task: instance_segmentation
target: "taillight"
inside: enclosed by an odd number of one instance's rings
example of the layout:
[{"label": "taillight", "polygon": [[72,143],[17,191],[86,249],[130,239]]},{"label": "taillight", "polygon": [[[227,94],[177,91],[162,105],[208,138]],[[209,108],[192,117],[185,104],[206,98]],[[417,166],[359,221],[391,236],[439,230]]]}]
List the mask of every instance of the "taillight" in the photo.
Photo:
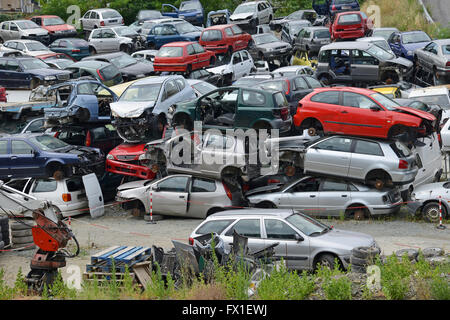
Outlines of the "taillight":
[{"label": "taillight", "polygon": [[332,11],[336,11],[337,9],[335,5],[332,6]]},{"label": "taillight", "polygon": [[288,80],[286,80],[287,85],[287,89],[285,93],[287,95],[289,95],[290,91],[290,81]]},{"label": "taillight", "polygon": [[54,137],[57,138],[58,138],[58,137],[60,133],[61,132],[55,132]]},{"label": "taillight", "polygon": [[409,164],[408,163],[406,160],[399,160],[399,164],[398,168],[401,169],[408,169]]},{"label": "taillight", "polygon": [[122,19],[122,24],[124,24],[124,19]]},{"label": "taillight", "polygon": [[104,77],[102,76],[99,69],[98,68],[97,73],[98,75],[102,81],[104,81]]},{"label": "taillight", "polygon": [[276,179],[269,179],[267,183],[270,184],[280,183],[280,180]]},{"label": "taillight", "polygon": [[226,193],[229,199],[232,200],[232,194],[230,190],[226,185],[227,184],[223,183],[223,186]]},{"label": "taillight", "polygon": [[194,245],[194,240],[191,236],[188,240],[188,241],[190,245]]},{"label": "taillight", "polygon": [[72,53],[78,53],[82,50],[78,49],[74,49],[73,48]]},{"label": "taillight", "polygon": [[86,136],[85,145],[85,146],[90,147],[91,145],[91,136],[90,131],[88,131]]},{"label": "taillight", "polygon": [[450,67],[450,61],[447,61],[446,66],[446,67]]},{"label": "taillight", "polygon": [[105,26],[105,22],[103,21],[101,21],[100,24],[101,26]]},{"label": "taillight", "polygon": [[63,195],[62,193],[62,198],[64,202],[70,202],[71,200],[71,194],[69,193],[64,193]]}]

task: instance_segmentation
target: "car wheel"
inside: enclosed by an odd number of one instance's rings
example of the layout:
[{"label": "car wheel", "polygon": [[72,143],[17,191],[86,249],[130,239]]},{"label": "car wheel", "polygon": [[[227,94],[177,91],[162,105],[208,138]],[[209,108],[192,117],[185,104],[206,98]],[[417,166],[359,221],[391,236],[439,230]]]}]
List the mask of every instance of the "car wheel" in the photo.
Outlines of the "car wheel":
[{"label": "car wheel", "polygon": [[215,65],[216,59],[213,55],[210,59],[210,66],[214,66]]},{"label": "car wheel", "polygon": [[90,55],[95,55],[97,53],[95,48],[93,47],[89,47],[89,51]]},{"label": "car wheel", "polygon": [[335,269],[335,256],[331,254],[321,254],[316,260],[314,266],[314,270],[317,270],[320,266],[327,267],[330,269]]},{"label": "car wheel", "polygon": [[276,205],[271,202],[265,201],[267,202],[262,202],[257,204],[256,207],[259,208],[277,208]]},{"label": "car wheel", "polygon": [[81,108],[77,111],[76,115],[76,119],[77,117],[78,121],[82,123],[85,122],[89,121],[90,117],[90,113],[88,109],[82,108]]},{"label": "car wheel", "polygon": [[369,217],[370,214],[368,210],[365,206],[359,204],[353,205],[347,209],[346,214],[346,216],[352,216],[354,220],[356,220],[360,221],[365,219],[365,218]]},{"label": "car wheel", "polygon": [[373,186],[378,190],[382,190],[384,187],[389,186],[393,186],[393,183],[391,178],[388,173],[385,172],[381,170],[375,170],[367,174],[365,181],[366,185]]},{"label": "car wheel", "polygon": [[[422,210],[422,215],[425,221],[433,223],[435,223],[439,222],[439,218],[440,214],[439,209],[439,205],[437,202],[433,202],[425,205]],[[446,208],[442,205],[441,204],[442,212],[442,218],[444,218],[447,216],[447,212]]]},{"label": "car wheel", "polygon": [[123,44],[122,44],[119,49],[121,52],[128,53],[129,49],[128,51],[128,46]]},{"label": "car wheel", "polygon": [[186,73],[189,75],[192,71],[192,65],[189,64],[186,69]]},{"label": "car wheel", "polygon": [[166,125],[164,118],[160,117],[154,117],[152,123],[152,132],[155,138],[159,138],[158,139],[162,137],[162,132],[163,134],[165,123]]}]

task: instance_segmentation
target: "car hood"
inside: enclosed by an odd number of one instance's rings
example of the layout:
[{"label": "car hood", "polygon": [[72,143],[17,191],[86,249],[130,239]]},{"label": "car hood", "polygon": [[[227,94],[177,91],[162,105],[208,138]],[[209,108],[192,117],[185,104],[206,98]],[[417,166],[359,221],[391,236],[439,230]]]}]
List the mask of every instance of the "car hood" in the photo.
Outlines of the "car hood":
[{"label": "car hood", "polygon": [[332,230],[322,235],[313,238],[315,242],[316,239],[322,241],[329,243],[335,243],[349,248],[350,250],[355,247],[364,246],[372,246],[374,243],[374,238],[370,235],[358,232],[349,231],[337,229],[332,228]]},{"label": "car hood", "polygon": [[145,110],[154,106],[156,101],[134,102],[122,102],[118,101],[110,104],[111,111],[114,116],[122,118],[136,118],[141,116]]},{"label": "car hood", "polygon": [[230,20],[231,20],[248,19],[252,17],[254,13],[242,13],[238,14],[234,14],[230,16]]},{"label": "car hood", "polygon": [[215,74],[223,74],[230,73],[232,72],[229,67],[228,65],[221,65],[223,66],[219,66],[212,68],[207,69],[207,71],[208,71]]},{"label": "car hood", "polygon": [[125,183],[116,188],[118,189],[116,190],[120,191],[132,189],[151,186],[150,185],[152,184],[145,185],[151,180],[138,180],[140,181],[136,181]]},{"label": "car hood", "polygon": [[291,48],[291,45],[285,42],[279,41],[275,42],[274,42],[257,45],[257,47],[264,49],[273,48],[282,47],[286,47]]},{"label": "car hood", "polygon": [[22,30],[23,34],[28,35],[32,34],[39,35],[47,35],[48,33],[48,31],[42,28],[32,28],[34,29],[30,29]]},{"label": "car hood", "polygon": [[435,121],[436,119],[436,117],[431,114],[427,112],[423,111],[408,107],[403,107],[399,106],[401,107],[395,107],[396,109],[401,110],[401,112],[407,113],[421,118],[427,120],[431,121]]},{"label": "car hood", "polygon": [[123,155],[140,155],[144,153],[144,148],[145,144],[129,144],[125,143],[118,146],[112,150],[111,149],[110,154],[114,156]]},{"label": "car hood", "polygon": [[47,26],[45,28],[46,30],[51,31],[62,31],[71,30],[75,31],[76,29],[73,27],[67,24],[62,24],[64,25]]},{"label": "car hood", "polygon": [[142,63],[143,62],[138,62],[135,64],[133,64],[120,69],[121,73],[129,74],[134,75],[142,75],[144,76],[154,71],[153,66],[152,64]]},{"label": "car hood", "polygon": [[431,41],[428,41],[424,42],[415,43],[407,44],[403,44],[404,48],[408,51],[413,51],[417,49],[425,47]]},{"label": "car hood", "polygon": [[88,147],[84,146],[79,146],[72,145],[56,150],[52,151],[56,153],[61,153],[77,155],[86,155],[84,156],[93,155],[100,155],[101,151],[97,148]]},{"label": "car hood", "polygon": [[51,69],[41,68],[43,69],[38,69],[28,70],[27,72],[31,73],[32,74],[42,76],[46,76],[66,74],[71,74],[71,72],[66,70],[61,70]]},{"label": "car hood", "polygon": [[49,54],[53,54],[55,52],[45,50],[42,50],[38,51],[27,51],[26,54],[27,55],[35,57],[37,56]]},{"label": "car hood", "polygon": [[395,58],[388,61],[394,63],[407,67],[408,68],[411,68],[413,66],[413,62],[405,58],[401,57],[399,57]]}]

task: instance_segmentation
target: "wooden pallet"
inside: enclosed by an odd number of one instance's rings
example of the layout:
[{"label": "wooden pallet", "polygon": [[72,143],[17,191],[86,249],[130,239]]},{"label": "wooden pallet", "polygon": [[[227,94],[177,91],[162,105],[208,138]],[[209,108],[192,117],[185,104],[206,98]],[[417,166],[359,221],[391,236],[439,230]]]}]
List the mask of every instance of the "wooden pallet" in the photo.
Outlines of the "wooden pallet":
[{"label": "wooden pallet", "polygon": [[[111,273],[95,272],[85,272],[83,275],[83,281],[90,283],[92,283],[96,282],[100,286],[109,286],[113,278],[113,274]],[[116,273],[115,276],[117,287],[118,288],[124,288],[124,279],[125,273]],[[131,277],[133,285],[134,285],[140,288],[144,288],[143,287],[140,283],[136,281],[136,274],[134,273],[129,273],[130,278]]]},{"label": "wooden pallet", "polygon": [[149,259],[151,255],[151,248],[145,247],[114,246],[100,252],[92,256],[91,257],[91,264],[86,266],[86,272],[111,272],[114,264],[115,272],[125,272],[126,265],[130,270],[133,265],[145,261]]}]

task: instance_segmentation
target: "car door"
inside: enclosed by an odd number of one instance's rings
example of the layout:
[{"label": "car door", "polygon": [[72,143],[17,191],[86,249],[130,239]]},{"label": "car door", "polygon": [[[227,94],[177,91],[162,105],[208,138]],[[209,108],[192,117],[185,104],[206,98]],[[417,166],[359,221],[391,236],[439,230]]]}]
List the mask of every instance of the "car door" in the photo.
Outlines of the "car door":
[{"label": "car door", "polygon": [[29,74],[23,70],[22,69],[19,65],[19,64],[18,60],[14,59],[8,59],[6,64],[7,74],[8,80],[15,84],[14,85],[14,86],[21,87],[28,87],[31,79]]},{"label": "car door", "polygon": [[311,101],[314,102],[314,111],[320,114],[320,120],[325,132],[338,132],[340,129],[340,123],[341,119],[340,112],[341,107],[340,102],[340,91],[326,91],[316,94],[311,97]]},{"label": "car door", "polygon": [[[176,80],[169,80],[165,82],[163,91],[162,92],[161,99],[158,107],[157,107],[159,112],[157,113],[162,112],[167,113],[168,108],[174,104],[174,103],[179,102],[178,99],[180,90],[175,81]],[[153,111],[156,112],[156,110]]]},{"label": "car door", "polygon": [[254,65],[253,60],[248,52],[249,51],[243,50],[240,52],[241,54],[243,66],[243,75],[241,76],[245,76],[249,75],[254,67]]},{"label": "car door", "polygon": [[7,22],[3,22],[1,32],[1,38],[4,40],[2,41],[6,41],[10,39],[9,31],[10,27],[10,22],[6,21]]},{"label": "car door", "polygon": [[90,36],[89,43],[95,48],[98,53],[103,53],[101,52],[105,51],[105,46],[104,41],[102,37],[102,29],[93,29]]},{"label": "car door", "polygon": [[162,7],[161,12],[163,16],[173,17],[174,18],[178,18],[178,9],[174,6],[170,4],[162,4]]},{"label": "car door", "polygon": [[[232,25],[231,30],[233,35],[232,38],[232,44],[234,41],[234,49],[235,51],[243,49],[247,47],[248,43],[244,38],[243,32],[241,28],[240,27],[236,25]],[[229,31],[227,31],[229,28],[226,29],[227,34],[228,36]]]},{"label": "car door", "polygon": [[162,180],[153,186],[152,195],[152,207],[154,213],[165,214],[179,216],[185,216],[187,212],[188,194],[190,180],[190,176],[178,175],[174,176],[170,176]]},{"label": "car door", "polygon": [[363,81],[365,82],[372,81],[374,82],[379,80],[379,60],[368,53],[364,51],[355,49],[351,51],[351,76],[354,81]]},{"label": "car door", "polygon": [[291,43],[291,38],[289,32],[289,28],[288,23],[287,23],[283,25],[281,32],[281,40],[286,42]]},{"label": "car door", "polygon": [[297,48],[295,49],[305,50],[304,41],[304,34],[306,31],[306,29],[302,29],[296,34],[298,35],[294,35],[295,39],[294,42],[294,46]]},{"label": "car door", "polygon": [[309,269],[310,261],[310,254],[309,241],[302,236],[284,221],[282,219],[274,218],[264,218],[263,220],[265,240],[265,247],[277,243],[279,244],[274,249],[275,252],[274,257],[276,260],[283,259],[287,268],[291,269],[304,270]]},{"label": "car door", "polygon": [[103,41],[104,47],[106,52],[114,52],[119,51],[119,44],[118,37],[113,30],[109,29],[103,29],[101,37]]},{"label": "car door", "polygon": [[305,173],[311,172],[320,173],[331,174],[334,176],[347,177],[351,160],[351,148],[353,140],[348,137],[337,136],[325,140],[313,145],[307,149],[304,161],[304,169]]},{"label": "car door", "polygon": [[[236,141],[229,136],[218,134],[212,134],[207,135],[204,140],[202,149],[201,150],[201,164],[200,168],[201,172],[209,175],[213,175],[220,176],[221,168],[226,166],[227,161],[233,161],[233,150],[235,149],[235,145]],[[231,159],[227,159],[227,155],[231,157]]]},{"label": "car door", "polygon": [[313,215],[316,214],[318,207],[318,198],[320,182],[320,179],[315,177],[307,177],[302,179],[288,189],[283,192],[286,194],[285,205],[282,207],[288,208],[304,210],[305,213]]},{"label": "car door", "polygon": [[262,222],[260,218],[244,218],[237,220],[234,224],[229,227],[221,237],[225,243],[226,246],[231,246],[233,242],[233,232],[235,231],[243,236],[248,237],[248,248],[250,254],[257,251],[262,250],[265,246],[265,239],[262,238],[262,232],[261,230],[262,226]]},{"label": "car door", "polygon": [[91,11],[87,11],[81,19],[81,27],[86,30],[91,30],[90,19],[90,17]]},{"label": "car door", "polygon": [[381,137],[385,136],[387,131],[386,129],[387,118],[386,111],[375,103],[375,102],[368,97],[354,92],[343,92],[342,106],[339,113],[341,117],[340,123],[340,127],[336,132],[345,134]]},{"label": "car door", "polygon": [[15,22],[10,22],[10,28],[9,35],[9,39],[20,39],[20,30]]},{"label": "car door", "polygon": [[401,43],[400,34],[398,33],[393,33],[390,37],[388,41],[390,46],[392,50],[395,54],[396,56],[400,56],[402,51],[401,48]]},{"label": "car door", "polygon": [[91,218],[96,218],[104,215],[104,200],[102,191],[99,182],[95,173],[90,173],[92,174],[84,175],[82,178],[88,201],[90,212]]},{"label": "car door", "polygon": [[330,178],[326,178],[322,180],[320,185],[318,197],[318,209],[317,214],[321,216],[344,216],[347,205],[351,200],[351,193],[347,183],[344,181],[339,180]]},{"label": "car door", "polygon": [[11,177],[12,176],[11,169],[11,155],[9,151],[10,150],[9,141],[9,140],[0,140],[0,179],[6,179]]},{"label": "car door", "polygon": [[353,148],[350,164],[348,177],[362,180],[365,179],[366,174],[368,170],[366,169],[370,166],[373,166],[373,163],[380,163],[385,160],[384,158],[384,154],[378,142],[374,141],[370,141],[359,139],[357,139]]},{"label": "car door", "polygon": [[28,177],[39,176],[43,175],[44,171],[44,162],[43,158],[39,157],[38,152],[30,144],[23,140],[11,140],[11,152],[10,156],[11,170],[11,174],[15,177]]}]

